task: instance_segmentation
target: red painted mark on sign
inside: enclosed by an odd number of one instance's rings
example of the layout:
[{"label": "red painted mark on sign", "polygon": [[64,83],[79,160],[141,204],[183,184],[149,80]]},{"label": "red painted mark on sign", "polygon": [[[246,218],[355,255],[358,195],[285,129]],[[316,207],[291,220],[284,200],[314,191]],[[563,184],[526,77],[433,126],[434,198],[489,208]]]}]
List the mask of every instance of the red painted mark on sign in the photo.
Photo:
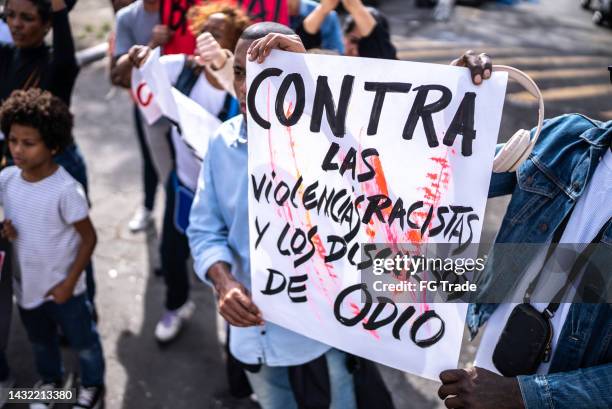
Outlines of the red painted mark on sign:
[{"label": "red painted mark on sign", "polygon": [[147,98],[143,98],[143,90],[148,89],[146,85],[147,84],[143,82],[138,85],[136,93],[136,97],[138,102],[141,106],[146,107],[152,102],[153,98],[153,96],[151,92],[148,93]]}]

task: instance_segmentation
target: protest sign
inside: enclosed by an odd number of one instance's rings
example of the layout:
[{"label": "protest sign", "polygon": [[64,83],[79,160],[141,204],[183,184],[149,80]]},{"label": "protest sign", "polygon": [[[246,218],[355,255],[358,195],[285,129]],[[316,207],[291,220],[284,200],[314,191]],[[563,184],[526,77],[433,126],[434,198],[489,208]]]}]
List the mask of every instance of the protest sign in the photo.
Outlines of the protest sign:
[{"label": "protest sign", "polygon": [[[221,2],[228,3],[228,2],[224,0],[162,0],[160,8],[161,18],[161,23],[168,26],[174,33],[171,41],[164,45],[164,54],[193,54],[195,47],[195,35],[198,33],[193,33],[189,30],[187,18],[187,13],[190,8],[195,5],[208,3]],[[288,15],[287,0],[236,0],[229,3],[238,5],[250,16],[253,22],[268,21],[275,21],[287,25],[289,21]]]},{"label": "protest sign", "polygon": [[160,50],[155,48],[139,71],[150,90],[162,114],[178,127],[182,138],[193,150],[198,158],[203,159],[206,153],[209,138],[219,126],[221,122],[217,117],[206,110],[172,86],[165,69],[160,59]]},{"label": "protest sign", "polygon": [[252,289],[253,299],[262,311],[264,319],[343,350],[433,380],[443,370],[457,367],[467,307],[466,303],[396,303],[391,299],[374,298],[359,273],[372,264],[373,254],[368,254],[368,243],[399,244],[454,243],[457,247],[479,242],[508,75],[495,73],[483,86],[473,86],[467,69],[440,65],[273,51],[263,64],[248,62],[249,211]]},{"label": "protest sign", "polygon": [[163,115],[160,108],[155,100],[151,91],[144,80],[138,69],[134,68],[133,67],[131,77],[131,93],[133,100],[134,100],[147,123],[147,124],[151,125],[159,119]]}]

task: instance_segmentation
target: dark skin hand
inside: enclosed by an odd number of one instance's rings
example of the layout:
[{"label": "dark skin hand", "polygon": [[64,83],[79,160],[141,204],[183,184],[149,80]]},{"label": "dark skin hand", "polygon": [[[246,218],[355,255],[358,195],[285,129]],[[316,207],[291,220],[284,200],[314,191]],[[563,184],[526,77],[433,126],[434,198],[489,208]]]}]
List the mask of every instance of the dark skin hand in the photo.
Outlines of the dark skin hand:
[{"label": "dark skin hand", "polygon": [[[113,85],[129,89],[131,86],[131,74],[132,66],[129,58],[127,54],[125,54],[118,57],[114,57],[111,61],[110,77]],[[156,25],[152,32],[152,38],[147,46],[152,49],[156,48],[156,47],[165,45],[171,39],[174,34],[174,32],[164,25]]]},{"label": "dark skin hand", "polygon": [[140,68],[147,59],[150,54],[151,50],[148,46],[134,45],[136,46],[132,46],[128,53],[128,57],[130,62],[132,66],[136,68]]},{"label": "dark skin hand", "polygon": [[[250,61],[256,61],[259,63],[263,63],[273,49],[279,49],[285,51],[300,53],[305,53],[306,51],[298,35],[288,35],[272,33],[260,39],[253,41],[249,48],[247,53]],[[453,61],[451,65],[469,68],[471,74],[472,80],[475,85],[480,85],[485,80],[490,78],[492,73],[492,60],[490,56],[485,53],[476,54],[473,50],[468,50],[459,58]]]},{"label": "dark skin hand", "polygon": [[271,33],[260,39],[254,40],[251,44],[247,52],[248,57],[251,62],[257,60],[258,63],[263,63],[273,49],[279,49],[285,51],[300,53],[307,53],[303,44],[298,35],[288,35],[273,33]]},{"label": "dark skin hand", "polygon": [[17,238],[17,233],[10,219],[7,219],[2,222],[2,226],[0,232],[1,237],[9,241],[13,241]]},{"label": "dark skin hand", "polygon": [[230,270],[229,265],[223,262],[218,262],[209,268],[207,275],[214,285],[217,294],[219,313],[232,325],[238,327],[247,327],[264,324],[261,312],[253,302],[247,289],[232,276]]},{"label": "dark skin hand", "polygon": [[447,408],[474,409],[521,409],[525,408],[517,379],[505,377],[479,367],[474,367],[467,369],[460,369],[443,371],[439,376],[443,384],[438,391],[438,396],[443,400]]},{"label": "dark skin hand", "polygon": [[473,82],[476,85],[480,85],[482,81],[490,78],[491,76],[493,66],[491,57],[485,53],[476,54],[473,50],[468,50],[459,58],[453,61],[451,65],[463,67],[467,67],[470,71]]}]

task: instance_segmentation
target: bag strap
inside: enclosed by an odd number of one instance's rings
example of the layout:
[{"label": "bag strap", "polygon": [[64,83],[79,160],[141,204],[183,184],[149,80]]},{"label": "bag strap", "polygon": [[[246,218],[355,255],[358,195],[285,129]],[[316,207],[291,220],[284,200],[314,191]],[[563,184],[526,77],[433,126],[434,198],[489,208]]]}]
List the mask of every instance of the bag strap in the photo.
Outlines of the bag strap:
[{"label": "bag strap", "polygon": [[199,77],[200,73],[195,70],[188,57],[186,56],[183,66],[176,83],[175,86],[176,89],[185,95],[189,97],[189,96]]},{"label": "bag strap", "polygon": [[217,116],[222,122],[224,122],[229,119],[239,114],[239,104],[236,98],[235,98],[228,92],[225,98],[224,104],[222,109]]},{"label": "bag strap", "polygon": [[540,279],[542,270],[546,265],[552,255],[557,248],[563,234],[575,207],[574,205],[568,214],[564,218],[557,228],[554,233],[549,247],[543,263],[542,267],[534,279],[530,283],[526,292],[524,296],[523,303],[530,303],[531,299],[531,296],[535,290]]},{"label": "bag strap", "polygon": [[595,237],[579,255],[571,269],[565,284],[556,294],[553,298],[552,302],[546,308],[543,313],[551,318],[552,318],[558,309],[562,298],[571,283],[572,284],[576,279],[576,278],[585,266],[596,247],[598,242],[600,242],[612,219],[609,219],[602,227]]}]

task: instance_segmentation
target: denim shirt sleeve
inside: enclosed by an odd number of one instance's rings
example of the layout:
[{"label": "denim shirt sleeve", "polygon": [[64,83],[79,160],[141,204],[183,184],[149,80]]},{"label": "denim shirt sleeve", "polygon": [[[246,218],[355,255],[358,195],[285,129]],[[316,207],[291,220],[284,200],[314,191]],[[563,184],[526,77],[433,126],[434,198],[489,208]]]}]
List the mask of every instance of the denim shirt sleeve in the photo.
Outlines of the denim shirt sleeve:
[{"label": "denim shirt sleeve", "polygon": [[[502,173],[492,173],[488,196],[490,198],[512,194],[517,184],[517,177],[516,172],[506,172]],[[496,147],[496,154],[504,145],[505,144],[498,144]]]},{"label": "denim shirt sleeve", "polygon": [[323,49],[336,50],[341,56],[344,52],[344,47],[342,31],[338,17],[335,11],[332,11],[324,20],[321,27],[321,45]]},{"label": "denim shirt sleeve", "polygon": [[546,375],[519,376],[518,381],[526,409],[603,409],[612,408],[612,363],[611,363],[567,372],[563,372]]},{"label": "denim shirt sleeve", "polygon": [[187,232],[191,251],[195,264],[195,272],[201,280],[211,285],[206,273],[211,266],[217,262],[225,262],[231,265],[233,261],[232,253],[228,244],[228,229],[220,211],[218,199],[215,193],[214,182],[211,169],[212,144],[203,162],[197,190],[191,210],[189,226]]}]

